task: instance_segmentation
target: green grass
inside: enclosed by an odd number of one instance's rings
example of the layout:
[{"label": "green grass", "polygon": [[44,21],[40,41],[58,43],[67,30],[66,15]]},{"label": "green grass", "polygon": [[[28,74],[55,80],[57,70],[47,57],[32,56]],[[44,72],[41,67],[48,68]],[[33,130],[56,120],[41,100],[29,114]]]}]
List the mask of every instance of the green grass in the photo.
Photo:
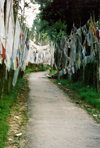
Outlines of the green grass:
[{"label": "green grass", "polygon": [[49,69],[51,67],[47,65],[45,66],[38,66],[38,71],[45,71]]},{"label": "green grass", "polygon": [[57,73],[57,70],[52,70],[52,71],[47,74],[51,76]]},{"label": "green grass", "polygon": [[27,74],[33,72],[34,72],[34,68],[30,68],[26,70],[25,69],[25,74]]},{"label": "green grass", "polygon": [[[47,65],[45,66],[37,66],[39,72],[40,71],[45,71],[49,69],[51,67]],[[33,65],[34,66],[30,68],[26,70],[25,69],[25,74],[31,73],[32,72],[36,72],[34,70],[35,66]]]},{"label": "green grass", "polygon": [[61,83],[61,85],[65,86],[67,88],[71,89],[75,91],[79,94],[81,99],[86,101],[87,103],[100,110],[100,104],[99,95],[96,90],[95,88],[88,86],[85,85],[81,82],[75,82],[69,81],[65,79],[60,79],[62,80],[56,80],[57,83]]},{"label": "green grass", "polygon": [[8,117],[10,113],[10,109],[17,97],[19,89],[20,89],[22,82],[23,84],[23,79],[22,79],[18,80],[18,81],[15,87],[13,88],[12,89],[9,94],[9,95],[4,94],[2,99],[0,101],[0,148],[4,148],[5,141],[7,137],[7,133],[9,128],[9,124],[7,120]]}]

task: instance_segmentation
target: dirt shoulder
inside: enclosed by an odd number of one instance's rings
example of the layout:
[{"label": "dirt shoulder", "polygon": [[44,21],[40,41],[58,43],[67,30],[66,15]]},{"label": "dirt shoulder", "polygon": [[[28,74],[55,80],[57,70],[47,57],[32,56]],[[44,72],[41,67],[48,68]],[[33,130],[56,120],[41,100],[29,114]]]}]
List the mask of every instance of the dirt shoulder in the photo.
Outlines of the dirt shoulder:
[{"label": "dirt shoulder", "polygon": [[24,83],[18,94],[16,101],[13,105],[11,109],[10,115],[8,119],[9,125],[10,127],[8,133],[7,140],[5,144],[5,148],[25,148],[26,142],[26,129],[25,131],[27,120],[28,122],[27,111],[28,110],[27,103],[28,93],[29,91],[27,77],[24,77]]}]

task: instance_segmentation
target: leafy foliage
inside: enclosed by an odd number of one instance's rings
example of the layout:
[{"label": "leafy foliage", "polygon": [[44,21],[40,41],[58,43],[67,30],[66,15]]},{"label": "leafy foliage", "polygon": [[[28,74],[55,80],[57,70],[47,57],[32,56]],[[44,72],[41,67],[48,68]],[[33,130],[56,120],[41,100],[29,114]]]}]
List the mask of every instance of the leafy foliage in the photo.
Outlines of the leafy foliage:
[{"label": "leafy foliage", "polygon": [[31,38],[32,40],[35,39],[35,42],[36,44],[47,45],[49,41],[49,38],[47,33],[45,29],[46,29],[47,23],[46,21],[42,21],[41,22],[40,17],[38,14],[33,24],[32,30],[30,31],[31,33]]},{"label": "leafy foliage", "polygon": [[99,14],[99,8],[100,4],[99,0],[95,1],[95,0],[90,1],[88,0],[82,1],[84,0],[55,0],[51,1],[47,0],[37,0],[41,5],[40,9],[40,13],[34,24],[34,26],[38,25],[37,30],[37,34],[40,32],[45,33],[49,36],[50,40],[53,40],[54,42],[58,42],[61,40],[62,36],[66,35],[66,33],[69,34],[73,26],[73,22],[77,27],[79,27],[85,24],[90,17],[93,13],[96,15],[96,19],[98,18]]},{"label": "leafy foliage", "polygon": [[90,0],[92,1],[88,0],[84,0],[86,1],[80,0],[55,0],[52,2],[48,2],[44,5],[41,5],[41,18],[42,20],[46,20],[48,22],[48,26],[52,26],[57,22],[61,21],[61,22],[66,24],[67,26],[67,30],[66,30],[68,34],[69,34],[73,26],[73,22],[75,25],[75,26],[79,27],[84,25],[90,17],[90,15],[92,15],[94,14],[96,19],[98,19],[99,15],[100,11],[99,13],[100,1],[98,0]]},{"label": "leafy foliage", "polygon": [[66,33],[66,27],[65,23],[63,23],[60,21],[56,22],[51,26],[49,26],[48,22],[44,20],[41,19],[41,14],[39,15],[38,16],[34,22],[32,30],[33,35],[33,39],[35,36],[36,40],[36,41],[41,40],[45,42],[46,40],[47,42],[50,41],[56,42],[55,43],[60,41],[63,35],[64,36]]}]

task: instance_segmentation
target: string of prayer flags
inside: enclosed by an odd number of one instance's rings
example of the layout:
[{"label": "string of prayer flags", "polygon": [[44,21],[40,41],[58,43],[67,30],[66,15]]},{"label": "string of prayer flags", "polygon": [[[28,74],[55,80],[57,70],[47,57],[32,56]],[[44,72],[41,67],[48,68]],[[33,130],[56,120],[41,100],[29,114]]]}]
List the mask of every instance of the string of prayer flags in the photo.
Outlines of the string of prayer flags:
[{"label": "string of prayer flags", "polygon": [[26,48],[28,48],[26,40],[25,42]]},{"label": "string of prayer flags", "polygon": [[97,30],[96,34],[98,39],[100,39],[100,30]]},{"label": "string of prayer flags", "polygon": [[8,63],[8,67],[10,70],[11,66],[11,63],[9,58]]},{"label": "string of prayer flags", "polygon": [[16,70],[16,66],[14,58],[13,60],[13,66],[14,70]]},{"label": "string of prayer flags", "polygon": [[63,74],[66,75],[67,71],[66,73],[66,69],[63,69]]},{"label": "string of prayer flags", "polygon": [[72,68],[72,72],[74,75],[75,71],[74,67],[72,67]]},{"label": "string of prayer flags", "polygon": [[3,59],[6,59],[5,50],[4,46],[1,42],[2,46],[2,55]]},{"label": "string of prayer flags", "polygon": [[19,50],[21,54],[21,45],[19,45]]},{"label": "string of prayer flags", "polygon": [[78,62],[78,66],[80,69],[81,63],[81,61],[79,57]]},{"label": "string of prayer flags", "polygon": [[14,70],[13,60],[11,56],[10,60],[11,64],[11,69]]},{"label": "string of prayer flags", "polygon": [[18,62],[18,58],[16,56],[16,61],[17,69],[19,65]]},{"label": "string of prayer flags", "polygon": [[[6,9],[5,10],[4,3],[5,5],[5,0],[1,0],[3,1],[0,1],[0,23],[1,27],[0,32],[0,64],[3,64],[4,62],[6,69],[6,70],[8,73],[11,69],[14,70],[13,85],[15,85],[17,81],[18,75],[20,69],[24,71],[28,62],[27,57],[29,53],[30,49],[29,48],[29,40],[27,36],[27,32],[25,28],[24,32],[21,28],[18,18],[17,18],[15,23],[14,21],[13,2],[13,0],[7,0],[6,7]],[[5,17],[5,19],[4,20],[4,15]],[[6,14],[6,17],[5,15]],[[6,19],[6,22],[5,20]]]}]

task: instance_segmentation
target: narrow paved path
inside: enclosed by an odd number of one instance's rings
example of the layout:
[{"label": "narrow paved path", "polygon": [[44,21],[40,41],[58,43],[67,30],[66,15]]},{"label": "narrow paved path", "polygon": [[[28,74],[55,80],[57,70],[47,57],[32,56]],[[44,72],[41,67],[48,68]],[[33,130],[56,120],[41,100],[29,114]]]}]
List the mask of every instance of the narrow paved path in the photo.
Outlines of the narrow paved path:
[{"label": "narrow paved path", "polygon": [[82,109],[76,106],[75,104],[71,103],[69,97],[61,90],[58,87],[45,77],[45,72],[40,72],[42,73],[33,73],[29,75],[29,85],[30,89],[29,100],[29,121],[27,129],[28,143],[27,148],[100,148],[100,125],[96,124],[86,112]]}]

